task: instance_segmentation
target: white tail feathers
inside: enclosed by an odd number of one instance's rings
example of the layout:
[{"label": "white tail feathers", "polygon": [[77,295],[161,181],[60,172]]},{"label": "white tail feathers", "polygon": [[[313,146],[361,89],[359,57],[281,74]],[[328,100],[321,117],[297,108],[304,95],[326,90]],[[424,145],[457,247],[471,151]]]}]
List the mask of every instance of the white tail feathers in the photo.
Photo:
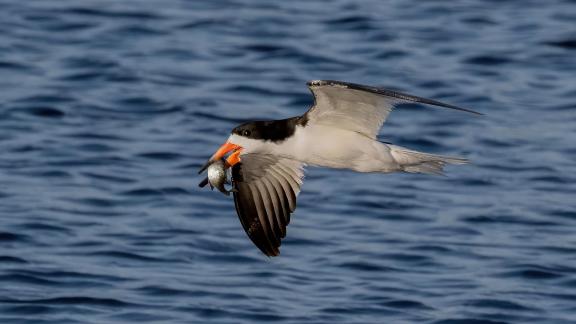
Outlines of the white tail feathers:
[{"label": "white tail feathers", "polygon": [[466,164],[470,161],[466,160],[468,159],[424,153],[410,150],[405,148],[393,145],[389,145],[391,154],[403,171],[411,173],[422,173],[439,175],[443,175],[443,169],[446,164]]}]

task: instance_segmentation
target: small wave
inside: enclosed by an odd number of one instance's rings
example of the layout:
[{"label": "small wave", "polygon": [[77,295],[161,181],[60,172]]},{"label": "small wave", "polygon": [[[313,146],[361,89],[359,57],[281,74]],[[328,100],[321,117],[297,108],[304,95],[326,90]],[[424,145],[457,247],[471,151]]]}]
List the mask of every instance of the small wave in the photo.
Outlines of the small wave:
[{"label": "small wave", "polygon": [[[2,308],[2,312],[8,314],[14,314],[22,316],[26,316],[32,314],[36,315],[35,316],[43,314],[48,314],[52,313],[56,311],[53,307],[42,305],[17,305],[19,306],[5,307]],[[20,317],[18,320],[15,319],[14,323],[20,322],[24,319]],[[6,320],[3,316],[2,319],[8,322],[12,322],[10,320]],[[43,322],[38,322],[41,323]]]},{"label": "small wave", "polygon": [[23,111],[29,114],[37,117],[50,118],[56,118],[56,119],[64,117],[67,114],[62,110],[57,108],[51,107],[45,107],[39,106],[41,107],[26,107],[17,109],[17,111]]},{"label": "small wave", "polygon": [[166,188],[161,188],[157,189],[149,188],[143,188],[130,190],[120,193],[121,195],[142,197],[145,196],[152,196],[175,195],[185,195],[191,192],[183,188],[173,187],[168,187]]},{"label": "small wave", "polygon": [[513,62],[513,60],[504,56],[484,55],[480,55],[482,56],[475,56],[467,59],[463,62],[470,64],[477,65],[498,66],[508,64]]},{"label": "small wave", "polygon": [[185,159],[183,158],[187,157],[179,153],[169,152],[149,152],[145,153],[141,153],[137,155],[139,157],[154,160],[158,160],[167,161]]},{"label": "small wave", "polygon": [[0,242],[25,242],[29,240],[29,237],[23,234],[18,234],[10,232],[0,232]]},{"label": "small wave", "polygon": [[194,297],[194,292],[189,291],[180,289],[154,285],[150,285],[148,286],[140,287],[136,289],[138,291],[146,295],[155,296],[187,297]]},{"label": "small wave", "polygon": [[28,65],[10,61],[0,61],[0,70],[7,70],[18,71],[29,72],[33,72],[34,69],[32,68]]},{"label": "small wave", "polygon": [[433,322],[433,324],[512,324],[506,321],[494,320],[482,319],[472,318],[458,318],[454,319],[445,319]]},{"label": "small wave", "polygon": [[328,28],[333,28],[342,30],[357,31],[368,31],[376,29],[373,23],[371,18],[367,16],[355,15],[346,16],[325,20],[324,23],[330,27]]},{"label": "small wave", "polygon": [[552,267],[544,266],[533,264],[526,264],[522,265],[517,265],[512,268],[516,268],[510,271],[504,272],[499,274],[500,277],[513,278],[519,278],[533,280],[549,280],[558,279],[563,277],[567,274],[571,274],[576,273],[576,269],[569,267]]},{"label": "small wave", "polygon": [[76,101],[74,97],[63,94],[40,94],[36,95],[31,95],[14,101],[17,103],[32,104],[48,104],[46,103],[55,104],[61,104],[70,103]]},{"label": "small wave", "polygon": [[160,14],[143,11],[133,10],[127,11],[121,10],[86,8],[88,7],[78,7],[76,8],[66,8],[58,10],[53,10],[57,13],[65,14],[74,16],[74,15],[91,17],[106,18],[134,19],[135,20],[158,20],[163,18]]},{"label": "small wave", "polygon": [[90,172],[82,172],[81,174],[89,178],[120,184],[126,184],[135,183],[137,180],[130,178],[117,175],[103,174],[96,173]]},{"label": "small wave", "polygon": [[86,297],[84,296],[70,296],[68,297],[61,297],[33,299],[20,299],[4,298],[0,298],[0,303],[17,304],[37,304],[60,305],[88,305],[95,306],[118,307],[131,307],[138,306],[138,304],[122,301],[117,299],[109,298]]},{"label": "small wave", "polygon": [[561,40],[545,42],[544,44],[551,46],[569,50],[576,50],[576,39],[563,39],[565,40]]},{"label": "small wave", "polygon": [[16,264],[25,264],[29,262],[25,260],[25,259],[17,257],[12,256],[0,255],[0,264],[7,264],[11,263]]},{"label": "small wave", "polygon": [[17,228],[21,229],[24,231],[30,231],[28,230],[36,231],[57,232],[64,233],[68,233],[72,232],[68,228],[60,226],[45,223],[33,222],[27,222],[18,225]]},{"label": "small wave", "polygon": [[89,253],[89,255],[109,258],[131,260],[145,262],[160,262],[175,261],[173,260],[169,260],[153,257],[143,255],[131,252],[121,251],[99,251],[97,252],[93,252]]},{"label": "small wave", "polygon": [[383,306],[393,308],[404,309],[425,310],[433,310],[434,308],[426,305],[420,302],[411,300],[393,300],[386,302],[380,304]]},{"label": "small wave", "polygon": [[511,224],[530,226],[557,226],[562,225],[559,223],[545,220],[531,219],[524,216],[500,215],[481,215],[479,216],[473,216],[464,218],[463,221],[471,223],[478,223]]},{"label": "small wave", "polygon": [[505,310],[512,311],[537,311],[534,308],[525,306],[517,302],[508,301],[504,300],[492,299],[476,299],[472,300],[466,300],[461,303],[468,308],[470,306],[480,308],[485,308]]},{"label": "small wave", "polygon": [[23,284],[30,284],[46,286],[59,286],[60,282],[43,278],[41,277],[34,276],[23,274],[10,274],[8,275],[0,275],[0,282],[20,283]]},{"label": "small wave", "polygon": [[401,271],[395,268],[384,266],[369,262],[365,261],[358,261],[356,262],[347,262],[341,263],[337,266],[344,268],[357,271],[374,272],[380,272],[378,273]]}]

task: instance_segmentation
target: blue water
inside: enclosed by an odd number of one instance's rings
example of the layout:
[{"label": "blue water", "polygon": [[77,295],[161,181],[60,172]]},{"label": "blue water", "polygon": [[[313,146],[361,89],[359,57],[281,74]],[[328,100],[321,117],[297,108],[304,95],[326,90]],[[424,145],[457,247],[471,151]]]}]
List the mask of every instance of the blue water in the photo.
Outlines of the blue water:
[{"label": "blue water", "polygon": [[[0,1],[0,323],[421,323],[576,323],[576,1],[343,1],[176,1],[87,1]],[[198,187],[197,167],[224,141],[232,127],[245,119],[284,118],[303,113],[312,101],[304,82],[313,79],[331,79],[385,86],[471,108],[486,114],[480,117],[424,106],[406,106],[394,112],[381,134],[383,140],[423,151],[471,158],[473,165],[448,168],[448,177],[400,174],[378,175],[310,167],[279,258],[266,258],[249,242],[237,218],[232,199]]]}]

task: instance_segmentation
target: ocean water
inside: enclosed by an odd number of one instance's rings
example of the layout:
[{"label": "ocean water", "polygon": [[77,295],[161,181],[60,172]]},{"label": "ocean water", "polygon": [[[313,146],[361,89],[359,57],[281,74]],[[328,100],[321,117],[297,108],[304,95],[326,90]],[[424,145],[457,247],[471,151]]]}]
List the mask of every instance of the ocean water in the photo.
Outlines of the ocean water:
[{"label": "ocean water", "polygon": [[[208,1],[161,0],[2,1],[0,7],[0,323],[9,323],[473,323],[576,323],[576,1],[403,1],[266,1],[230,0]],[[409,105],[395,111],[381,132],[381,140],[428,152],[468,157],[474,164],[448,168],[446,177],[401,174],[379,175],[310,167],[279,258],[266,258],[249,242],[236,216],[232,199],[198,187],[197,169],[225,139],[233,126],[248,119],[280,119],[304,113],[313,101],[304,83],[313,79],[330,79],[384,86],[484,112],[483,118],[432,107]]]}]

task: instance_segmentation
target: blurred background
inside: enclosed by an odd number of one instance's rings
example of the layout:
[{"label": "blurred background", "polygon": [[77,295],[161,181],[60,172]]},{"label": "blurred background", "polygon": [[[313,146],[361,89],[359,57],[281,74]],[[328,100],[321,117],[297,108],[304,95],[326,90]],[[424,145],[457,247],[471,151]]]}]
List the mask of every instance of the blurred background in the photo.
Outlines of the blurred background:
[{"label": "blurred background", "polygon": [[[263,323],[576,323],[576,2],[571,0],[533,1],[354,1],[142,0],[112,1],[0,0],[0,323]],[[280,119],[304,113],[313,101],[304,82],[313,79],[333,79],[391,88],[481,111],[484,118],[425,106],[400,106],[382,130],[381,139],[422,151],[468,157],[474,164],[447,169],[447,177],[402,174],[382,175],[310,168],[279,258],[266,258],[247,238],[237,218],[232,198],[198,188],[197,170],[237,124],[248,119]]]}]

